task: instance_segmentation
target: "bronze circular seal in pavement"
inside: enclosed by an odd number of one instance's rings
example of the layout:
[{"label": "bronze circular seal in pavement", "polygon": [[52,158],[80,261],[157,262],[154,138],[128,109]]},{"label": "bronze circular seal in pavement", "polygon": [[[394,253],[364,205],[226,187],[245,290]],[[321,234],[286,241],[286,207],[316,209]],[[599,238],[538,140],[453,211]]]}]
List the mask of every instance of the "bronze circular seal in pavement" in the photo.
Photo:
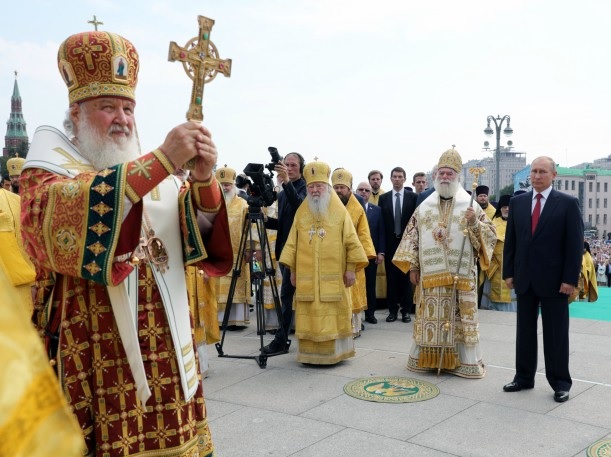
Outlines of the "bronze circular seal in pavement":
[{"label": "bronze circular seal in pavement", "polygon": [[428,382],[412,378],[392,376],[388,377],[377,377],[361,378],[347,383],[344,387],[344,392],[352,397],[364,400],[377,402],[396,403],[417,402],[431,399],[437,396],[440,391],[437,386]]},{"label": "bronze circular seal in pavement", "polygon": [[599,441],[598,441],[590,446],[587,450],[587,457],[604,457],[611,456],[611,439],[604,439]]}]

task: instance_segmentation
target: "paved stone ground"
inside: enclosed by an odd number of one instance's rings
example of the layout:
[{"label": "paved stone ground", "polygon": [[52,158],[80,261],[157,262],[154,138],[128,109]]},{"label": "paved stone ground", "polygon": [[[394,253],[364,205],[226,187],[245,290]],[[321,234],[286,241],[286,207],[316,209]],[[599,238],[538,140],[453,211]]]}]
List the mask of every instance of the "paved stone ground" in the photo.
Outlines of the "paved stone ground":
[{"label": "paved stone ground", "polygon": [[[264,370],[252,359],[219,358],[213,345],[208,347],[210,362],[209,376],[204,382],[210,424],[218,457],[273,456],[317,457],[394,456],[440,457],[445,456],[538,456],[561,457],[585,456],[588,446],[603,438],[611,438],[611,322],[571,318],[571,373],[574,381],[570,400],[562,405],[553,401],[553,392],[546,381],[542,349],[541,326],[539,322],[539,371],[534,389],[516,393],[503,393],[502,386],[513,379],[515,350],[515,314],[491,311],[480,311],[481,343],[488,374],[482,380],[468,380],[448,375],[416,374],[406,370],[407,353],[411,344],[412,323],[385,323],[386,310],[377,310],[378,325],[367,325],[361,337],[355,340],[357,357],[331,367],[313,367],[297,363],[294,347],[288,354],[269,358]],[[343,385],[360,377],[393,375],[419,378],[435,384],[440,388],[441,394],[427,402],[391,404],[362,401],[344,394]],[[250,328],[226,333],[224,353],[234,355],[257,354],[260,346],[253,318]],[[265,344],[271,340],[271,336],[265,335]]]}]

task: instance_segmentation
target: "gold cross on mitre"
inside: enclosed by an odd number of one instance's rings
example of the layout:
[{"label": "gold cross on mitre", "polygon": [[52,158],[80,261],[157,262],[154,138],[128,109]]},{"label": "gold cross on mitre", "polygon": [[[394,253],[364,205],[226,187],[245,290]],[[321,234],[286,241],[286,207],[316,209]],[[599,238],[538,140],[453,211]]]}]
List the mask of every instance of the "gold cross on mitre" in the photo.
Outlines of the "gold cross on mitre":
[{"label": "gold cross on mitre", "polygon": [[104,23],[100,21],[97,20],[96,15],[93,15],[93,20],[88,21],[88,23],[93,24],[94,26],[95,31],[99,30],[98,29],[98,25],[103,25]]},{"label": "gold cross on mitre", "polygon": [[174,42],[170,43],[168,61],[181,61],[186,73],[193,81],[190,106],[186,116],[188,121],[203,121],[203,112],[202,108],[204,84],[211,82],[219,72],[228,77],[231,73],[231,59],[220,59],[217,48],[210,40],[210,33],[215,21],[200,15],[198,19],[199,27],[199,35],[188,41],[184,47],[180,47]]}]

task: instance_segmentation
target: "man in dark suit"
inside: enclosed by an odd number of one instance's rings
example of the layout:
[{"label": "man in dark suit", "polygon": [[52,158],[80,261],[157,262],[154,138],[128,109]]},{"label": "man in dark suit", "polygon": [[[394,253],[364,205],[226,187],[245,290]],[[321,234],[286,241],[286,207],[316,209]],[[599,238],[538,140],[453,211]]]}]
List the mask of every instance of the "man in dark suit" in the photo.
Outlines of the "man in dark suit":
[{"label": "man in dark suit", "polygon": [[365,269],[366,282],[367,306],[365,313],[365,321],[372,324],[376,324],[377,320],[374,314],[376,307],[376,286],[377,266],[384,261],[385,256],[386,234],[384,228],[384,222],[380,207],[368,202],[369,196],[371,192],[371,186],[366,182],[361,182],[357,187],[356,194],[361,196],[365,202],[365,211],[370,231],[376,254],[376,259],[369,259],[369,264]]},{"label": "man in dark suit", "polygon": [[569,317],[568,300],[578,283],[581,267],[583,247],[583,223],[577,199],[553,189],[553,180],[557,174],[555,162],[550,157],[539,157],[532,162],[530,174],[533,191],[511,198],[503,256],[503,276],[509,289],[514,287],[517,297],[516,373],[512,382],[504,386],[504,391],[512,392],[533,388],[537,366],[537,321],[540,306],[542,319],[546,378],[553,389],[555,402],[567,401],[572,382],[569,370]]},{"label": "man in dark suit", "polygon": [[395,167],[391,172],[391,180],[393,188],[380,196],[379,203],[382,212],[386,234],[386,248],[385,263],[387,282],[387,301],[389,312],[386,322],[393,322],[397,320],[398,311],[400,306],[403,322],[412,322],[408,312],[414,313],[413,295],[408,274],[404,273],[392,263],[392,259],[399,244],[404,231],[416,207],[417,194],[403,189],[406,178],[406,171],[400,167]]},{"label": "man in dark suit", "polygon": [[[422,201],[423,201],[435,191],[434,185],[430,184],[432,185],[422,192],[418,194],[417,199],[416,206],[419,206]],[[432,181],[434,184],[436,178],[438,167],[436,163],[431,170],[431,175]]]}]

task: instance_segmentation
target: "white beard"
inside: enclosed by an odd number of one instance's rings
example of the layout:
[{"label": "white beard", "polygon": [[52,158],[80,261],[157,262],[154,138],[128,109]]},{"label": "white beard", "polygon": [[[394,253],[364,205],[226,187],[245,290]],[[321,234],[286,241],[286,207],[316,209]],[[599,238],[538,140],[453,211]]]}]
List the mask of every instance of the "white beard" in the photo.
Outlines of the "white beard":
[{"label": "white beard", "polygon": [[308,205],[311,212],[314,217],[325,217],[327,213],[329,206],[331,195],[329,189],[323,191],[320,196],[313,197],[310,195],[307,196]]},{"label": "white beard", "polygon": [[441,197],[446,198],[453,198],[460,187],[460,182],[457,176],[456,179],[448,183],[441,183],[440,179],[438,178],[435,179],[434,184],[435,189]]},{"label": "white beard", "polygon": [[129,136],[125,137],[117,137],[116,140],[111,137],[111,133],[124,130],[128,133],[127,127],[123,127],[115,125],[111,126],[107,135],[100,135],[94,130],[88,119],[85,115],[78,126],[77,144],[80,154],[91,163],[96,170],[100,170],[137,159],[140,155],[140,146],[135,128]]},{"label": "white beard", "polygon": [[234,186],[228,191],[224,191],[224,197],[226,205],[227,205],[236,197],[237,193],[237,189],[234,184]]}]

